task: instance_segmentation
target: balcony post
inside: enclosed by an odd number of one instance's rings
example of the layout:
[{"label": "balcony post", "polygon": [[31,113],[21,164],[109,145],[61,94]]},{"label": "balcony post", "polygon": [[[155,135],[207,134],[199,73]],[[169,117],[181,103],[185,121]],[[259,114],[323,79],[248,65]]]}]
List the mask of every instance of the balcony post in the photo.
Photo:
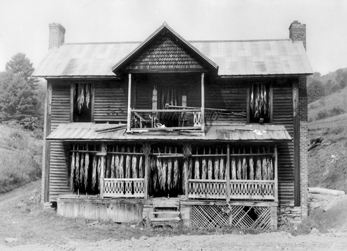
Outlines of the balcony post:
[{"label": "balcony post", "polygon": [[128,106],[127,123],[127,132],[130,132],[131,128],[131,75],[129,72],[128,77]]},{"label": "balcony post", "polygon": [[275,145],[274,148],[275,163],[274,164],[275,170],[274,175],[275,173],[274,177],[275,183],[275,202],[278,202],[278,160],[277,145]]},{"label": "balcony post", "polygon": [[204,73],[201,73],[201,129],[204,134],[205,131],[205,95],[204,78]]},{"label": "balcony post", "polygon": [[227,147],[227,154],[226,171],[226,199],[228,203],[230,200],[230,145],[228,142]]}]

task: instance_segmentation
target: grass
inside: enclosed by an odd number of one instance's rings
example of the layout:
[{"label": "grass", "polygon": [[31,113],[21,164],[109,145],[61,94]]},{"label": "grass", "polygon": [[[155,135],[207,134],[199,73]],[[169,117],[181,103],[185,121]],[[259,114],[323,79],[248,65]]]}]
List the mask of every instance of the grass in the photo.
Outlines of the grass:
[{"label": "grass", "polygon": [[10,128],[1,124],[0,129],[0,193],[7,192],[37,179],[41,177],[42,141],[35,138],[30,133],[17,128]]},{"label": "grass", "polygon": [[339,114],[345,113],[347,110],[347,88],[345,88],[337,92],[331,94],[313,102],[308,105],[308,113],[309,121],[313,121],[326,118],[329,117],[335,116]]}]

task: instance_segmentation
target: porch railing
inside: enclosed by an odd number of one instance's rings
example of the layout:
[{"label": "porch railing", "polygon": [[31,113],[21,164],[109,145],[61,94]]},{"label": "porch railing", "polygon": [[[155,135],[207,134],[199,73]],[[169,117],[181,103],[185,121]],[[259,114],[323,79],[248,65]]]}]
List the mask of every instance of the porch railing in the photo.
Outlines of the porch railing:
[{"label": "porch railing", "polygon": [[119,179],[113,178],[106,178],[104,179],[103,190],[103,197],[123,198],[130,197],[144,198],[145,194],[145,187],[144,180],[146,179],[140,178],[122,178],[124,179],[117,178]]},{"label": "porch railing", "polygon": [[227,189],[226,180],[200,180],[188,179],[188,198],[193,199],[226,199],[228,196],[228,192],[229,190],[229,199],[241,199],[264,200],[275,200],[275,180],[230,180],[230,189]]}]

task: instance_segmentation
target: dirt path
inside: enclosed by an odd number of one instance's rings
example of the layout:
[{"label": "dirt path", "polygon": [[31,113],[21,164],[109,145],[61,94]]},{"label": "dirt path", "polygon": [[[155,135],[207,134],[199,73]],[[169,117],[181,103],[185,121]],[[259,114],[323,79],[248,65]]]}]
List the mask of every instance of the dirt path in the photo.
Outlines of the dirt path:
[{"label": "dirt path", "polygon": [[[0,195],[0,251],[15,250],[36,250],[40,251],[61,250],[89,251],[100,250],[110,251],[119,250],[163,250],[167,251],[174,250],[216,250],[220,251],[227,250],[347,250],[347,231],[323,234],[318,232],[305,235],[294,236],[285,232],[278,232],[255,234],[244,234],[240,231],[236,230],[231,231],[227,234],[221,230],[205,231],[199,231],[188,229],[179,230],[163,229],[154,230],[140,226],[120,225],[112,223],[91,221],[83,219],[70,219],[57,216],[55,210],[44,210],[39,202],[40,180],[5,195]],[[333,210],[331,215],[336,214]]]},{"label": "dirt path", "polygon": [[41,182],[41,180],[37,180],[39,181],[32,182],[26,185],[14,190],[7,193],[1,194],[0,195],[0,209],[3,204],[16,200],[17,200],[25,193],[32,193],[40,186]]}]

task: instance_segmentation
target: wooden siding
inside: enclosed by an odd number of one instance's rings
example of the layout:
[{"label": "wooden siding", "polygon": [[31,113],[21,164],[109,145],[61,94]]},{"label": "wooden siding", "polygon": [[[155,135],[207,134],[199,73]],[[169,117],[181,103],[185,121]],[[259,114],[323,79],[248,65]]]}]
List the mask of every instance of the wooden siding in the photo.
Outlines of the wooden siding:
[{"label": "wooden siding", "polygon": [[203,68],[197,60],[184,48],[178,43],[176,39],[168,34],[163,34],[157,38],[149,48],[148,48],[137,58],[128,66],[127,65],[127,70],[139,70],[172,71],[182,69],[186,69],[191,70],[195,69],[202,70]]},{"label": "wooden siding", "polygon": [[123,82],[102,82],[100,83],[95,83],[94,110],[94,121],[127,121],[127,85],[123,84]]},{"label": "wooden siding", "polygon": [[[278,146],[278,164],[279,186],[279,200],[280,204],[294,205],[294,145],[292,140],[291,142],[283,143]],[[292,138],[294,138],[293,108],[293,95],[292,84],[289,82],[283,83],[275,84],[273,90],[273,124],[284,125],[286,129]]]},{"label": "wooden siding", "polygon": [[[50,142],[50,154],[49,189],[49,201],[56,201],[58,196],[58,195],[68,193],[69,189],[67,185],[68,184],[67,169],[67,161],[65,151],[66,151],[61,140],[56,142]],[[64,83],[52,83],[52,95],[51,118],[51,126],[50,131],[53,131],[59,124],[66,123],[70,123],[70,85],[66,82]]]},{"label": "wooden siding", "polygon": [[[233,112],[247,112],[247,86],[240,84],[226,82],[217,83],[205,84],[205,108],[216,108],[227,109]],[[246,117],[235,117],[231,118],[226,115],[222,115],[218,120],[222,122],[227,121],[231,121],[237,123],[246,123]]]}]

